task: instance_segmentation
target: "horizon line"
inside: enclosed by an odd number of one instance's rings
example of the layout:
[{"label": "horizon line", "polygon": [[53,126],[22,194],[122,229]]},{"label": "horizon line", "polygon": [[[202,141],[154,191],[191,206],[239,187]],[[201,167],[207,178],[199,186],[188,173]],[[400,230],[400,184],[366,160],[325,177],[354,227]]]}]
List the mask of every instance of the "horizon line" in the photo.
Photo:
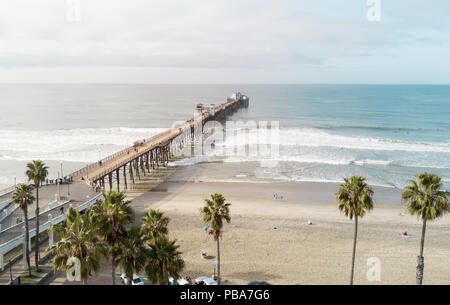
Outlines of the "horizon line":
[{"label": "horizon line", "polygon": [[0,85],[194,85],[237,85],[241,86],[252,85],[351,85],[372,85],[395,86],[409,86],[407,85],[416,86],[449,86],[450,83],[226,83],[228,82],[220,83],[154,83],[124,82],[0,82]]}]

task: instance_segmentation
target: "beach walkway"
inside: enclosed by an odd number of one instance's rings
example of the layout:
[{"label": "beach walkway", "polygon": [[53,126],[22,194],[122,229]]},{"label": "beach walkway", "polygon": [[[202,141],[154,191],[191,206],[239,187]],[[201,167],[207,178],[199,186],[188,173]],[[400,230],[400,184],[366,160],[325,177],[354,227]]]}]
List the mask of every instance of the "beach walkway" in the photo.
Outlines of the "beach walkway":
[{"label": "beach walkway", "polygon": [[[52,205],[51,209],[48,211],[48,203],[58,190],[57,185],[50,185],[42,187],[42,191],[40,193],[40,224],[44,223],[48,221],[49,214],[51,214],[53,218],[66,211],[70,205],[77,206],[85,202],[90,198],[94,197],[96,193],[89,186],[84,183],[74,183],[70,185],[70,201],[66,200],[57,204]],[[23,218],[23,213],[21,209],[17,209],[2,221],[2,232],[0,232],[0,245],[24,233],[23,227],[24,225]],[[29,224],[30,230],[35,229],[35,204],[31,204],[29,207]],[[61,190],[61,196],[67,196],[67,188],[64,194]],[[18,218],[21,223],[16,223]]]},{"label": "beach walkway", "polygon": [[[23,270],[23,258],[18,260],[15,258],[23,253],[23,243],[19,241],[19,244],[15,241],[19,238],[23,238],[24,230],[23,213],[19,208],[9,216],[4,219],[4,222],[9,222],[12,226],[6,227],[0,233],[0,247],[4,248],[0,258],[0,277],[5,278],[4,269],[2,273],[1,267],[5,267],[11,259],[13,265],[11,266],[13,273],[18,272]],[[84,183],[75,183],[70,185],[70,201],[67,196],[61,192],[61,196],[65,195],[67,197],[60,201],[51,203],[51,206],[42,203],[39,218],[41,226],[45,225],[51,219],[55,219],[68,210],[71,206],[75,208],[82,206],[85,208],[87,204],[92,204],[93,200],[98,197],[98,193],[94,192],[91,187]],[[58,189],[56,185],[43,186],[40,198],[51,198]],[[44,256],[45,249],[47,248],[47,235],[41,227],[41,239],[42,243],[40,247],[40,257]],[[36,216],[34,212],[29,216],[29,227],[31,233],[36,228]],[[31,204],[29,208],[34,210],[35,205]],[[34,242],[30,241],[30,248],[34,246]],[[3,281],[10,282],[4,278],[0,283]],[[30,254],[32,258],[35,252],[31,251],[33,255]],[[9,267],[6,268],[9,273]],[[18,219],[20,223],[16,223]],[[9,279],[9,275],[5,277]]]}]

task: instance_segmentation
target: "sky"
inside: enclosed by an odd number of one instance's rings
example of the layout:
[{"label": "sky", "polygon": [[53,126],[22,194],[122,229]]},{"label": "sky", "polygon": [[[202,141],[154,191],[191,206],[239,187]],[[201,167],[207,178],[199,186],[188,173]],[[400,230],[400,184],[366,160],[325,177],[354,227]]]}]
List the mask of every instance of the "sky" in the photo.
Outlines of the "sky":
[{"label": "sky", "polygon": [[279,0],[275,1],[257,0],[81,0],[15,0],[0,2],[0,83],[222,83],[245,84],[284,83],[295,84],[312,83],[450,84],[450,1],[446,0]]}]

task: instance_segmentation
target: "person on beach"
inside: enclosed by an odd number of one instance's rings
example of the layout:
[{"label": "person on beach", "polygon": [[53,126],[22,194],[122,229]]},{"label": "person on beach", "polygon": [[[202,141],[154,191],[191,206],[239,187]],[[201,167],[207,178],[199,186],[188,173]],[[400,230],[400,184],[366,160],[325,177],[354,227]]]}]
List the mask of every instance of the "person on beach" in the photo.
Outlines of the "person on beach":
[{"label": "person on beach", "polygon": [[209,227],[207,224],[204,229],[205,230],[205,234],[206,232],[207,234]]},{"label": "person on beach", "polygon": [[188,276],[186,276],[185,279],[188,283],[190,286],[192,283],[192,281],[190,277]]}]

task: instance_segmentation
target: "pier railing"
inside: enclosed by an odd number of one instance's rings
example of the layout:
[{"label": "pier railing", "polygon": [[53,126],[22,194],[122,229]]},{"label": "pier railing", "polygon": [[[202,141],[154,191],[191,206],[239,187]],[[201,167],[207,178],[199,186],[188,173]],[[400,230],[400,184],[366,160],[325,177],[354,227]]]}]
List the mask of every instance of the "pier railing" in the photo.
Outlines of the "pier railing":
[{"label": "pier railing", "polygon": [[[119,163],[114,164],[114,166],[111,166],[104,169],[101,173],[89,178],[91,181],[95,181],[109,173],[116,169],[120,168],[121,167],[135,159],[136,159],[136,156],[132,156],[128,158]],[[161,137],[171,132],[173,130],[169,130],[147,140],[146,141],[147,144],[148,142],[152,143],[152,139],[154,139],[157,137]],[[148,152],[153,149],[155,148],[151,146],[141,151],[141,154],[144,154]]]},{"label": "pier railing", "polygon": [[[98,167],[100,161],[104,164],[108,161],[113,159],[119,156],[126,154],[130,151],[134,150],[135,146],[131,146],[126,148],[122,150],[89,165],[77,171],[70,174],[69,177],[75,177],[87,173],[92,169]],[[129,163],[132,160],[136,158],[136,156],[132,156],[124,161],[118,164],[114,164],[114,166],[106,168],[102,173],[93,177],[89,177],[89,180],[94,181],[100,177],[104,176],[105,174],[110,172],[114,169],[119,168],[125,164]],[[144,144],[154,142],[155,139],[163,137],[167,135],[173,131],[173,129],[169,129],[162,133],[158,134],[146,139]],[[146,153],[155,147],[150,147],[141,151],[141,155],[142,154]]]},{"label": "pier railing", "polygon": [[[100,162],[102,162],[102,164],[106,163],[106,162],[126,153],[131,150],[135,149],[134,145],[129,147],[128,147],[121,150],[102,159],[96,162],[94,162],[72,173],[67,176],[70,177],[75,177],[83,174],[88,172],[91,169],[97,167]],[[150,142],[156,138],[166,134],[167,133],[171,131],[169,130],[161,134],[158,134],[147,139],[145,139],[145,143]]]}]

